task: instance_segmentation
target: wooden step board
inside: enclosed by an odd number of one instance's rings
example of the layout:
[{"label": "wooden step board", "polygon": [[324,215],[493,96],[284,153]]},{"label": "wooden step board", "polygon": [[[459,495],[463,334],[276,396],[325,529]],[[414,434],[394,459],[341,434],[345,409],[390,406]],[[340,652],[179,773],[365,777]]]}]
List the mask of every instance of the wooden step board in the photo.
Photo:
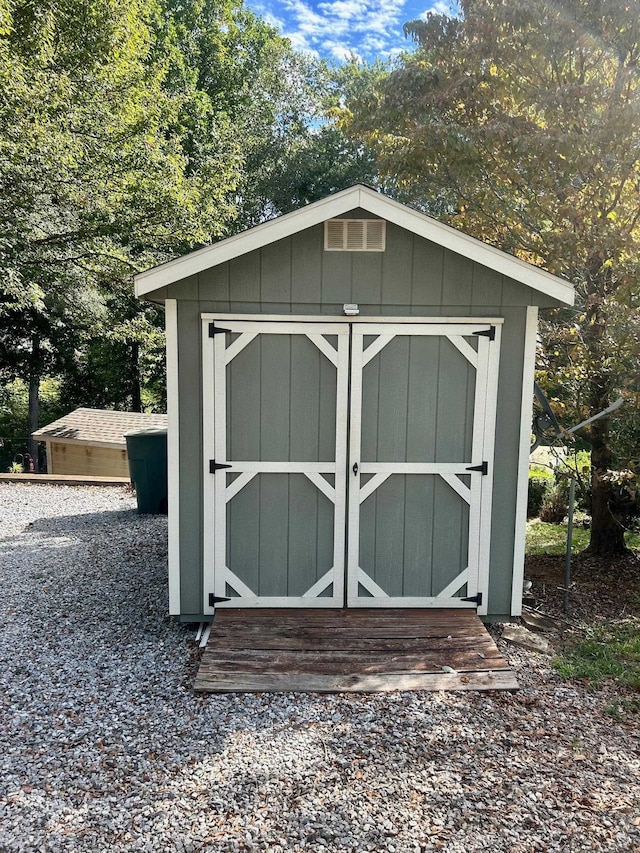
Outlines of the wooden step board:
[{"label": "wooden step board", "polygon": [[194,685],[196,690],[210,692],[382,692],[398,690],[517,690],[518,685],[514,675],[478,616],[471,610],[377,609],[218,609]]}]

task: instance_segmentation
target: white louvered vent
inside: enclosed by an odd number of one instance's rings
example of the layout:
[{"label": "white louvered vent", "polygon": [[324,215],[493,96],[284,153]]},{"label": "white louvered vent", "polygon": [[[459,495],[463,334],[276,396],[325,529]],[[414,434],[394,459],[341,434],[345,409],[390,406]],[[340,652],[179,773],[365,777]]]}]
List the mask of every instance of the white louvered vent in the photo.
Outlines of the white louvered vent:
[{"label": "white louvered vent", "polygon": [[371,251],[380,252],[385,251],[386,222],[382,220],[354,219],[335,219],[325,221],[325,251]]}]

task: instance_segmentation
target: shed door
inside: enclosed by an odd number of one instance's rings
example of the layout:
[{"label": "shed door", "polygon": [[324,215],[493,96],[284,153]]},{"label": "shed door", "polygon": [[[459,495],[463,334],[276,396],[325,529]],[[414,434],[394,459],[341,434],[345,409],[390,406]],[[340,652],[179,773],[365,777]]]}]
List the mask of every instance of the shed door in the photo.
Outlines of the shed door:
[{"label": "shed door", "polygon": [[[495,327],[461,324],[362,324],[354,324],[352,337],[347,594],[348,606],[474,606],[486,613],[490,524],[490,500],[498,344]],[[485,606],[476,596],[484,594]]]},{"label": "shed door", "polygon": [[230,600],[226,606],[361,606],[393,606],[476,607],[486,613],[498,341],[499,328],[479,323],[335,323],[220,320],[204,323],[205,543],[205,595]]},{"label": "shed door", "polygon": [[218,598],[229,598],[231,606],[343,606],[344,597],[345,515],[349,324],[226,321],[204,324],[205,540],[205,573],[213,555],[213,578],[205,578],[206,600],[212,588]]}]

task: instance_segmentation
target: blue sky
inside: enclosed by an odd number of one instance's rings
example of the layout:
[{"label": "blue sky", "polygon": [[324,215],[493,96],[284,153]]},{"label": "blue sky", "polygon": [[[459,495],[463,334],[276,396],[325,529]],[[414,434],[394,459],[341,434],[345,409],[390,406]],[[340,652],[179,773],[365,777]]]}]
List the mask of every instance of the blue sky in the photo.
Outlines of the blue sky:
[{"label": "blue sky", "polygon": [[412,42],[405,40],[402,28],[405,22],[422,17],[430,10],[444,12],[451,8],[448,0],[344,0],[248,0],[247,5],[291,40],[293,47],[333,61],[343,61],[352,53],[362,59],[371,60],[377,57],[384,59],[410,47]]}]

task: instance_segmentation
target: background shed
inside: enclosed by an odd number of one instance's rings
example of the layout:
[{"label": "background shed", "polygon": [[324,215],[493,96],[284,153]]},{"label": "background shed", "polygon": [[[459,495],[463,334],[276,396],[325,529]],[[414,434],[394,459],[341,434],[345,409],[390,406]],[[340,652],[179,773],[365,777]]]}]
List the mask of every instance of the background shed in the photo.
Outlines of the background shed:
[{"label": "background shed", "polygon": [[129,478],[129,472],[125,434],[136,429],[167,428],[167,416],[163,414],[134,413],[81,407],[34,432],[32,436],[46,443],[47,459],[47,474],[86,475]]},{"label": "background shed", "polygon": [[219,606],[366,607],[468,607],[494,618],[520,613],[533,381],[538,308],[573,303],[572,285],[364,187],[359,185],[135,277],[137,295],[165,303],[167,328],[169,483],[169,609],[184,620],[199,620]]}]

